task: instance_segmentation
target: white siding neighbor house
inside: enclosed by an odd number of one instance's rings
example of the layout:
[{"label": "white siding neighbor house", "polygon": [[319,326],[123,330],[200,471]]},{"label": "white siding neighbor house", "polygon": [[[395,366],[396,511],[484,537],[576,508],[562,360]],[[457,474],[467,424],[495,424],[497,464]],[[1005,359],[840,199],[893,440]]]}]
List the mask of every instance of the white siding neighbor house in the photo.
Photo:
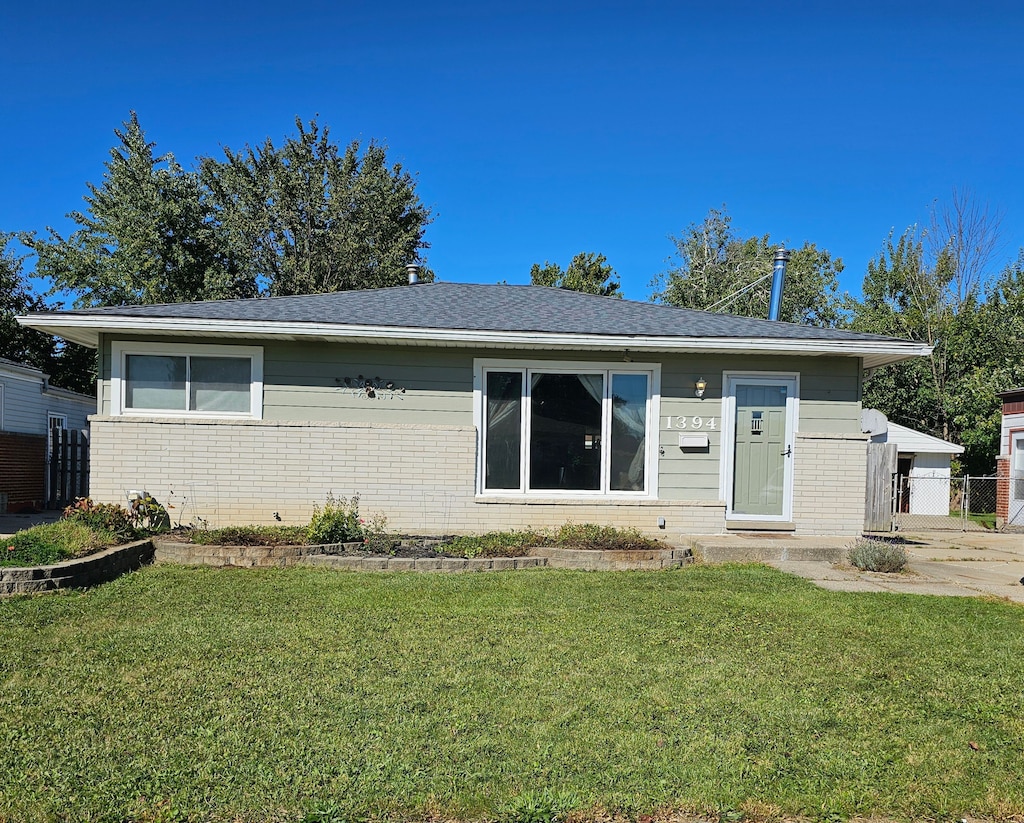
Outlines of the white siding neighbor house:
[{"label": "white siding neighbor house", "polygon": [[360,494],[364,512],[385,512],[392,528],[419,533],[468,532],[589,522],[629,526],[669,537],[740,529],[854,535],[863,524],[867,437],[859,428],[863,370],[926,354],[928,346],[892,338],[674,308],[544,287],[436,283],[331,294],[39,313],[19,321],[99,350],[100,410],[92,420],[92,495],[99,500],[124,501],[127,490],[144,490],[211,524],[305,522],[324,496]]},{"label": "white siding neighbor house", "polygon": [[871,441],[878,443],[894,443],[897,447],[897,470],[901,484],[901,510],[905,513],[912,514],[948,516],[950,512],[951,457],[964,453],[964,447],[898,424],[887,422],[885,431],[871,436]]},{"label": "white siding neighbor house", "polygon": [[88,428],[88,416],[96,411],[96,398],[51,386],[48,375],[38,369],[0,358],[0,512],[7,510],[12,512],[42,508],[46,495],[48,444],[53,429],[83,430]]},{"label": "white siding neighbor house", "polygon": [[1001,427],[1000,452],[997,462],[997,522],[1001,525],[1024,528],[1024,387],[999,394],[1003,402]]}]

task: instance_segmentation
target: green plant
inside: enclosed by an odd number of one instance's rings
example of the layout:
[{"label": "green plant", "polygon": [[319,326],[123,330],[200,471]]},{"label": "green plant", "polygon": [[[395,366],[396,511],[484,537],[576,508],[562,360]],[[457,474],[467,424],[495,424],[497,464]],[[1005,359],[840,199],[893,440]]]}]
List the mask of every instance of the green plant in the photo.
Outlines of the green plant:
[{"label": "green plant", "polygon": [[335,497],[329,492],[322,507],[314,504],[313,514],[307,530],[307,541],[312,544],[326,544],[364,541],[363,522],[359,516],[359,495],[355,494],[349,499],[342,497]]},{"label": "green plant", "polygon": [[153,497],[146,492],[132,500],[130,505],[131,517],[136,527],[149,533],[158,533],[170,530],[170,518],[166,508]]},{"label": "green plant", "polygon": [[553,542],[568,548],[599,550],[631,550],[664,548],[663,544],[656,540],[647,537],[635,528],[620,528],[587,523],[579,524],[568,522],[556,530],[552,537]]},{"label": "green plant", "polygon": [[95,530],[111,532],[123,541],[131,541],[139,536],[133,514],[119,505],[93,502],[91,498],[85,497],[76,499],[74,503],[66,508],[63,513],[63,519],[82,523]]},{"label": "green plant", "polygon": [[36,526],[18,532],[3,541],[0,553],[0,566],[29,566],[48,565],[98,550],[121,542],[115,533],[91,527],[83,522],[65,519],[58,522]]},{"label": "green plant", "polygon": [[906,565],[908,559],[904,548],[897,544],[883,540],[862,538],[856,541],[854,545],[849,552],[850,563],[860,570],[891,573],[902,571]]},{"label": "green plant", "polygon": [[447,553],[468,558],[502,556],[524,556],[530,547],[544,545],[549,539],[541,533],[527,530],[523,531],[512,530],[488,532],[482,535],[460,536],[452,538],[440,548]]},{"label": "green plant", "polygon": [[395,538],[387,530],[387,517],[382,513],[376,513],[367,522],[361,521],[364,538],[364,550],[375,553],[392,553],[396,542]]},{"label": "green plant", "polygon": [[250,526],[230,526],[217,529],[194,529],[189,534],[189,541],[194,544],[205,545],[227,545],[258,546],[299,545],[307,543],[307,527],[299,526]]},{"label": "green plant", "polygon": [[501,823],[562,823],[567,817],[580,803],[580,798],[574,793],[545,789],[541,791],[527,791],[511,799],[500,812],[498,819]]}]

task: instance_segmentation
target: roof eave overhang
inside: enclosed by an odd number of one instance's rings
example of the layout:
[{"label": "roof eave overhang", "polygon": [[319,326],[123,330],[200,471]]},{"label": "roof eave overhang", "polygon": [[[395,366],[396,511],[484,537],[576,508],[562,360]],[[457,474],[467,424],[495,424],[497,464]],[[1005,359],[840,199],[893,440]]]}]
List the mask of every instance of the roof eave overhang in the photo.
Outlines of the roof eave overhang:
[{"label": "roof eave overhang", "polygon": [[865,368],[874,368],[929,354],[932,347],[918,343],[890,340],[829,340],[817,339],[619,335],[379,326],[323,323],[183,318],[150,318],[39,313],[16,318],[20,324],[93,348],[97,347],[100,334],[109,334],[246,339],[311,340],[368,344],[396,344],[412,346],[494,348],[577,351],[628,350],[632,352],[702,352],[861,357]]}]

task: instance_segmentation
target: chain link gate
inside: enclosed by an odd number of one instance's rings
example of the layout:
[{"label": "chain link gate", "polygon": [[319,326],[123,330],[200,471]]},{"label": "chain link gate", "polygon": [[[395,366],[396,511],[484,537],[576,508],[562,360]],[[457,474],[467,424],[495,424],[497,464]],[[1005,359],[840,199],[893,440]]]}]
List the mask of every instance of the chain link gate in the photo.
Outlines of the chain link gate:
[{"label": "chain link gate", "polygon": [[996,513],[998,478],[989,476],[964,476],[960,477],[920,476],[892,474],[892,531],[929,530],[980,531],[1000,530],[1008,525],[998,521]]}]

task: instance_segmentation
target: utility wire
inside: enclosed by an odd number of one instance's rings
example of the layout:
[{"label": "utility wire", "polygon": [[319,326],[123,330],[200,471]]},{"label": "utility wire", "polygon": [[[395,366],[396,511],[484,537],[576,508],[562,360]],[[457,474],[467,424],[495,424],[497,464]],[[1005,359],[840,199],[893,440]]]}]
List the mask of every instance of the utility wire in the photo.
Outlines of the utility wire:
[{"label": "utility wire", "polygon": [[730,302],[755,286],[759,283],[773,276],[775,272],[770,272],[745,286],[733,293],[718,301],[705,309],[707,311],[711,311],[720,306]]}]

